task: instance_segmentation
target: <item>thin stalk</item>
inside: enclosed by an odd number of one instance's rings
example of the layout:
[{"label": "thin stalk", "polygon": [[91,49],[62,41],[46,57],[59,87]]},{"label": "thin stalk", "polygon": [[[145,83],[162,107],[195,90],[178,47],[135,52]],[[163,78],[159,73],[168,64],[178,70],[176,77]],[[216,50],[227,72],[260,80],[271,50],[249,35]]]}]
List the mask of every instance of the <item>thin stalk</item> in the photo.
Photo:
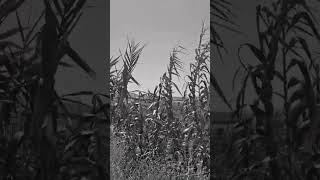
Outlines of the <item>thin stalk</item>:
[{"label": "thin stalk", "polygon": [[[286,71],[287,64],[286,59],[288,50],[287,52],[287,50],[284,46],[282,49],[282,69],[283,75],[282,73],[283,78],[283,82],[284,100],[284,109],[286,128],[286,142],[288,146],[287,148],[289,169],[290,169],[290,173],[289,175],[291,180],[294,177],[292,172],[293,168],[292,163],[292,145],[291,131],[291,127],[288,121],[289,117],[289,108],[288,95],[287,78],[287,69]],[[285,35],[284,31],[283,33],[283,37]]]}]

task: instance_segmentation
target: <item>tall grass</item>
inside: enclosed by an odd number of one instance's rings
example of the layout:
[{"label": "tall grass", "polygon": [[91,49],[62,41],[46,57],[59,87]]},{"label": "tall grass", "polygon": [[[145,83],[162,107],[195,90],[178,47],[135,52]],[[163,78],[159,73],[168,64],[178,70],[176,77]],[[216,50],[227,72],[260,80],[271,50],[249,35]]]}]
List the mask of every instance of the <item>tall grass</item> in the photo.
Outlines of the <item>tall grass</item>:
[{"label": "tall grass", "polygon": [[[311,47],[312,40],[319,40],[318,28],[314,18],[314,12],[309,8],[311,4],[306,1],[291,1],[280,0],[256,6],[256,23],[258,46],[247,42],[239,47],[238,55],[241,66],[245,73],[241,80],[241,84],[237,98],[235,114],[239,120],[234,129],[234,138],[231,150],[232,159],[225,160],[234,163],[224,168],[231,170],[232,174],[218,174],[221,178],[230,179],[319,179],[319,172],[315,165],[318,160],[317,136],[315,131],[318,127],[318,98],[317,79],[318,65]],[[246,46],[257,60],[257,64],[247,64],[240,53]],[[250,81],[256,96],[253,102],[247,102],[247,91]],[[274,100],[275,96],[283,100],[283,110],[277,116]],[[252,111],[253,117],[248,119],[243,116],[245,107]],[[275,89],[276,80],[281,83],[282,89]]]},{"label": "tall grass", "polygon": [[[58,68],[62,66],[71,66],[67,63],[60,60],[66,55],[92,77],[96,74],[90,67],[72,47],[68,39],[73,30],[78,23],[87,0],[65,1],[56,0],[50,1],[42,0],[42,12],[30,27],[25,27],[18,10],[26,1],[22,0],[16,1],[8,0],[0,2],[0,12],[1,25],[9,16],[16,17],[17,27],[0,34],[1,54],[1,65],[0,126],[1,147],[0,164],[0,179],[42,179],[40,180],[81,178],[98,179],[105,179],[108,172],[108,165],[104,164],[107,156],[103,152],[108,152],[105,141],[108,121],[107,102],[102,98],[108,98],[103,94],[97,94],[90,92],[83,92],[61,95],[55,91],[55,76]],[[81,104],[81,103],[69,97],[79,95],[88,95],[92,97],[92,105],[83,105],[89,108],[88,114],[71,114],[65,104],[66,101]],[[17,35],[22,41],[16,40]],[[60,127],[65,123],[65,128]],[[104,111],[104,117],[100,115]]]},{"label": "tall grass", "polygon": [[[126,100],[123,104],[121,92],[127,92],[127,87],[125,82],[129,82],[127,77],[131,77],[132,82],[139,84],[132,76],[132,73],[144,46],[138,47],[130,54],[137,54],[134,60],[128,61],[130,52],[110,60],[114,66],[111,71],[111,86],[113,111],[118,113],[112,113],[115,138],[111,141],[124,143],[122,147],[115,146],[113,151],[122,152],[122,156],[116,161],[121,162],[128,162],[125,164],[119,163],[113,167],[113,172],[126,179],[208,179],[209,151],[208,92],[208,82],[209,39],[205,39],[207,32],[204,26],[203,26],[195,56],[194,63],[190,64],[190,73],[187,88],[183,91],[174,83],[173,76],[180,77],[180,72],[183,67],[183,60],[179,56],[187,50],[181,46],[174,47],[170,55],[167,70],[162,76],[159,83],[156,87],[153,92],[139,92],[139,99]],[[184,94],[182,107],[175,107],[173,97],[173,90],[178,91],[182,95]],[[116,70],[116,65],[121,57],[124,63],[122,68]],[[140,45],[128,40],[128,47],[136,47],[131,44]],[[180,108],[184,109],[180,114],[174,113]],[[128,62],[133,62],[129,71]],[[116,148],[124,148],[121,150],[116,150]]]}]

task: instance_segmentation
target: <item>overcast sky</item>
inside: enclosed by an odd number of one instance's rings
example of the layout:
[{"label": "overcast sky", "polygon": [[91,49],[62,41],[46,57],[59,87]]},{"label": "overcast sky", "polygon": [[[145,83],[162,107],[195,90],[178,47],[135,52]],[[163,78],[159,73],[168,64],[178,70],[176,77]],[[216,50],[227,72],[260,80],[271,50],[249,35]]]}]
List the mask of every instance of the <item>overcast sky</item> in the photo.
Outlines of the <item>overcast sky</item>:
[{"label": "overcast sky", "polygon": [[[85,72],[72,62],[70,58],[65,57],[63,61],[73,64],[74,68],[66,68],[62,67],[58,69],[56,76],[56,88],[58,93],[61,94],[87,90],[99,92],[106,92],[106,85],[107,81],[106,76],[107,71],[106,65],[106,61],[108,58],[107,52],[109,43],[107,37],[109,31],[107,28],[107,17],[106,0],[90,0],[87,5],[79,22],[69,37],[70,44],[91,67],[97,73],[96,79],[90,78]],[[30,28],[41,13],[43,9],[43,2],[38,0],[29,0],[28,3],[23,4],[18,11],[21,17],[22,26],[28,27]],[[17,26],[17,23],[15,13],[12,13],[4,23],[1,29],[1,32]],[[37,28],[38,30],[43,25],[43,21]],[[14,40],[21,40],[18,35]],[[89,6],[95,6],[90,8],[86,8]]]},{"label": "overcast sky", "polygon": [[[270,3],[270,0],[244,0],[240,1],[236,0],[230,0],[233,6],[232,11],[236,16],[232,19],[239,25],[236,29],[244,33],[242,35],[233,33],[224,29],[219,29],[220,34],[224,41],[228,53],[224,55],[224,64],[217,60],[213,54],[214,62],[214,73],[226,95],[228,99],[233,101],[233,105],[240,88],[241,84],[241,78],[244,74],[237,75],[235,90],[232,90],[232,84],[233,76],[240,64],[238,58],[238,49],[241,44],[247,43],[251,43],[258,46],[258,39],[256,27],[256,6],[259,4]],[[245,63],[254,64],[258,63],[255,57],[248,48],[241,48],[240,55]],[[249,88],[247,88],[246,101],[247,103],[251,103],[251,101],[256,97],[250,82],[249,84]],[[282,92],[283,88],[279,81],[275,78],[273,86],[274,90],[278,92]],[[282,108],[282,103],[279,97],[274,96],[273,100],[276,108]],[[222,103],[216,106],[218,110],[228,110]],[[316,12],[319,7],[319,3],[315,3],[317,4],[312,4],[311,8]],[[315,50],[317,46],[316,44],[310,44],[309,48]],[[293,74],[300,73],[296,71],[292,71],[292,75]],[[319,16],[316,18],[320,18]]]},{"label": "overcast sky", "polygon": [[[129,37],[147,44],[143,52],[138,65],[133,74],[136,79],[141,83],[142,87],[130,86],[131,89],[152,90],[159,82],[160,77],[166,70],[171,49],[179,44],[188,49],[187,55],[181,57],[188,73],[189,63],[194,59],[194,49],[198,42],[202,21],[209,23],[209,0],[203,0],[199,1],[191,0],[111,0],[110,46],[111,56],[118,56],[119,49],[124,50],[127,37]],[[108,44],[107,39],[108,30],[107,29],[107,16],[106,1],[102,0],[93,0],[88,2],[95,7],[85,9],[84,13],[69,39],[72,46],[80,55],[97,73],[97,78],[93,80],[76,65],[72,68],[59,68],[56,77],[56,87],[60,95],[63,94],[77,91],[90,90],[101,92],[105,92],[106,82],[107,84],[106,75],[107,71],[106,66]],[[31,24],[39,16],[42,4],[35,0],[30,0],[30,3],[21,9],[24,25],[27,25],[29,15],[31,15]],[[12,21],[8,20],[8,26],[16,26],[15,16],[12,16]],[[69,58],[65,58],[65,62],[71,62]],[[183,83],[178,83],[181,88]]]},{"label": "overcast sky", "polygon": [[[198,42],[202,21],[209,23],[210,13],[209,0],[152,0],[111,0],[111,50],[110,54],[115,57],[119,55],[119,49],[124,51],[127,41],[127,37],[135,39],[138,42],[146,43],[147,45],[142,53],[141,57],[133,74],[135,78],[141,85],[141,87],[134,85],[129,86],[130,90],[140,89],[141,90],[153,89],[159,82],[160,77],[166,70],[167,65],[169,61],[169,55],[172,48],[179,44],[188,49],[186,56],[181,56],[181,60],[185,63],[186,74],[189,70],[189,63],[194,59],[194,49]],[[184,81],[182,79],[178,86],[182,87]]]}]

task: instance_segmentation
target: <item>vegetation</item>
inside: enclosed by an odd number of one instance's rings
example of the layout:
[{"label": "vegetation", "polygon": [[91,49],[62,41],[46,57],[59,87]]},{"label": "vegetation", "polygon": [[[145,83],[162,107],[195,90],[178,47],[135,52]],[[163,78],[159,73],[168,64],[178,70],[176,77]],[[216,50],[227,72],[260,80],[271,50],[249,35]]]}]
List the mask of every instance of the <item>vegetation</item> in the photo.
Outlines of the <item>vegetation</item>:
[{"label": "vegetation", "polygon": [[[198,45],[195,49],[194,60],[190,65],[185,89],[180,89],[174,82],[175,77],[179,78],[183,67],[181,55],[187,50],[181,46],[173,48],[168,61],[168,66],[153,92],[138,92],[138,98],[133,98],[128,90],[128,83],[140,83],[132,76],[145,45],[128,40],[127,49],[116,58],[107,59],[107,67],[111,70],[106,75],[107,88],[105,93],[83,91],[60,95],[55,89],[55,76],[59,67],[71,67],[64,57],[67,56],[94,78],[95,73],[81,57],[81,53],[75,51],[68,39],[80,19],[87,1],[42,0],[42,14],[27,28],[18,10],[28,1],[20,0],[2,0],[0,4],[0,25],[5,24],[10,17],[15,19],[16,27],[10,29],[0,28],[0,179],[39,179],[43,180],[86,179],[106,179],[109,175],[114,179],[223,179],[307,180],[320,179],[319,164],[319,95],[320,91],[318,54],[316,46],[320,39],[317,11],[309,7],[317,5],[318,1],[294,0],[279,0],[269,1],[256,7],[256,15],[257,45],[247,42],[241,44],[237,55],[241,66],[235,73],[234,82],[240,83],[235,104],[228,101],[218,83],[219,78],[214,75],[213,60],[223,59],[223,52],[227,49],[222,38],[220,28],[239,33],[236,29],[237,25],[233,20],[232,4],[226,0],[210,0],[211,12],[210,41],[206,38],[208,34],[206,27],[202,26]],[[236,123],[227,137],[228,148],[221,152],[215,153],[214,125],[215,117],[211,114],[216,109],[213,105],[216,93],[233,112]],[[86,112],[71,112],[66,103],[73,103],[86,108]],[[183,96],[183,103],[180,108],[176,106],[173,94],[175,90]],[[91,105],[76,100],[76,96],[87,96],[91,98]],[[254,55],[254,62],[240,54],[246,50]],[[278,112],[274,98],[280,98],[282,109]],[[248,100],[248,93],[256,98],[252,102]],[[108,159],[110,153],[110,165]]]},{"label": "vegetation", "polygon": [[[319,97],[319,81],[318,77],[319,65],[313,43],[319,42],[319,36],[315,11],[310,8],[319,2],[287,0],[275,0],[256,7],[256,25],[258,44],[244,43],[239,47],[238,56],[241,67],[235,74],[235,78],[243,71],[244,75],[240,81],[241,82],[235,106],[234,116],[239,121],[233,129],[230,147],[227,152],[218,155],[225,159],[215,166],[214,177],[222,179],[274,179],[279,180],[294,179],[319,179],[319,135],[318,124],[319,110],[318,105]],[[252,63],[239,54],[246,47],[255,57],[256,63]],[[282,99],[282,110],[278,113],[275,108],[274,96]],[[250,86],[256,97],[253,102],[248,102],[247,93]],[[222,10],[227,6],[220,5],[220,15],[226,17],[223,22],[229,21]],[[244,118],[243,113],[249,110],[252,114],[252,118]],[[221,47],[221,43],[215,43],[216,46]],[[277,88],[276,84],[281,84],[281,88]],[[217,166],[224,170],[218,171]]]},{"label": "vegetation", "polygon": [[[110,78],[110,88],[112,106],[111,115],[113,128],[111,144],[111,169],[112,179],[168,179],[172,178],[177,179],[209,179],[209,115],[208,100],[209,92],[208,87],[209,81],[208,77],[209,73],[209,54],[210,48],[207,30],[203,24],[201,31],[198,45],[195,49],[195,55],[194,62],[190,64],[190,73],[187,77],[187,85],[183,92],[174,82],[173,77],[180,77],[180,73],[183,68],[183,63],[179,56],[187,50],[181,46],[174,47],[170,55],[167,70],[163,75],[159,83],[156,87],[153,92],[138,92],[138,98],[130,98],[131,93],[128,92],[127,86],[129,82],[139,84],[132,74],[142,52],[144,45],[129,40],[125,52],[116,58],[110,60],[111,64]],[[183,96],[184,101],[181,107],[174,105],[173,94],[174,89]],[[182,109],[181,114],[173,113],[180,108]],[[122,59],[122,68],[117,69],[116,65],[121,63]]]},{"label": "vegetation", "polygon": [[[42,0],[42,14],[33,23],[32,27],[26,27],[20,17],[19,10],[27,1],[21,0],[0,1],[0,24],[4,24],[8,18],[15,17],[17,27],[7,30],[1,25],[0,44],[0,76],[1,80],[0,91],[0,179],[39,179],[43,180],[64,179],[104,179],[108,174],[109,164],[105,163],[108,156],[108,137],[107,125],[109,121],[108,106],[107,95],[84,92],[61,95],[55,91],[55,75],[59,67],[64,66],[70,67],[69,63],[62,61],[64,56],[68,56],[85,71],[93,77],[95,73],[74,49],[69,42],[68,38],[81,17],[86,0],[65,1],[56,0],[52,1]],[[64,104],[68,101],[80,103],[72,100],[71,96],[82,95],[88,95],[92,97],[92,105],[86,105],[90,111],[86,114],[78,114],[79,126],[72,125],[77,121]],[[65,128],[61,128],[61,121],[66,124]]]}]

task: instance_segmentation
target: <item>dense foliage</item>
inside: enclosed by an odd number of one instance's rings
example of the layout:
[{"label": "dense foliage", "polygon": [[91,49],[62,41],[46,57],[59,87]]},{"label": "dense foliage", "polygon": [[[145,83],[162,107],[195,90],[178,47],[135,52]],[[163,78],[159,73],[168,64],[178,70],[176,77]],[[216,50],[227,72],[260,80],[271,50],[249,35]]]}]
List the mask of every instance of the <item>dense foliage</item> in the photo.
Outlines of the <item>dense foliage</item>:
[{"label": "dense foliage", "polygon": [[[319,64],[316,60],[317,58],[316,45],[320,41],[317,23],[317,12],[310,8],[319,2],[299,0],[275,0],[256,6],[256,25],[258,44],[246,43],[240,45],[238,55],[241,66],[235,74],[236,79],[242,71],[244,75],[240,79],[240,86],[235,105],[234,116],[238,121],[233,128],[230,149],[218,155],[225,158],[219,164],[215,164],[216,169],[215,176],[224,179],[274,179],[278,180],[313,179],[319,179],[319,107]],[[257,61],[253,63],[240,55],[243,50],[249,50],[254,56]],[[276,110],[274,98],[281,98],[282,107],[280,111]],[[254,92],[255,98],[253,102],[248,101],[249,92]],[[249,112],[253,115],[248,118],[243,115]]]},{"label": "dense foliage", "polygon": [[[41,1],[42,14],[33,22],[30,27],[26,27],[18,11],[28,2],[23,0],[0,1],[0,24],[5,24],[8,18],[15,19],[16,28],[6,29],[1,25],[0,41],[0,145],[0,179],[40,179],[44,180],[63,179],[105,179],[109,173],[107,164],[108,150],[107,125],[109,120],[107,101],[107,95],[84,92],[62,95],[55,91],[55,74],[60,66],[71,67],[65,60],[64,56],[68,56],[72,60],[90,75],[94,77],[94,72],[72,47],[68,38],[79,21],[87,0],[64,1],[57,0],[51,1],[47,0]],[[66,102],[80,103],[72,100],[71,96],[85,94],[92,97],[92,105],[86,105],[88,110],[87,114],[78,113],[73,115],[65,105]]]},{"label": "dense foliage", "polygon": [[[114,137],[112,141],[122,142],[121,147],[112,147],[115,151],[122,150],[122,156],[117,160],[126,163],[113,164],[112,169],[112,178],[132,179],[151,178],[162,179],[165,177],[182,179],[194,177],[202,179],[208,178],[210,157],[209,154],[209,111],[208,106],[209,86],[209,58],[210,48],[207,30],[203,24],[200,35],[198,47],[195,48],[194,62],[190,64],[189,75],[187,75],[186,89],[182,92],[174,82],[173,77],[180,77],[180,73],[183,68],[183,60],[179,56],[187,50],[181,46],[174,47],[170,55],[167,70],[163,75],[159,83],[156,87],[153,92],[138,92],[137,97],[129,97],[135,94],[128,92],[127,86],[129,82],[139,84],[132,74],[144,47],[144,46],[133,41],[128,41],[127,50],[117,58],[111,59],[111,82],[110,91],[112,99],[112,107],[111,114]],[[180,105],[175,102],[173,95],[173,91],[179,92],[182,96],[183,100]],[[115,67],[121,59],[123,61],[122,66],[119,70]],[[156,170],[159,167],[162,168],[157,175]],[[113,158],[115,152],[111,152]],[[121,172],[116,170],[121,168]]]}]

